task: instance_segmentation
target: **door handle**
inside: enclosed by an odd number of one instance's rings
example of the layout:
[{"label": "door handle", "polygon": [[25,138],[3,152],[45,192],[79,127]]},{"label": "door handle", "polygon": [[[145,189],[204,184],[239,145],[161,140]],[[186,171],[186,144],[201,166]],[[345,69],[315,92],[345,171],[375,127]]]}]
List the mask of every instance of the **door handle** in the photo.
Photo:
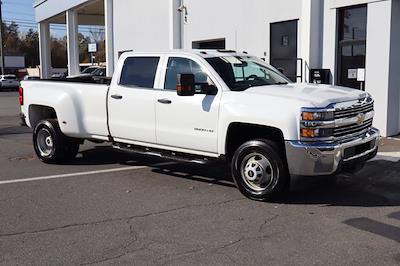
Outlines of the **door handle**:
[{"label": "door handle", "polygon": [[167,99],[158,99],[158,102],[164,104],[170,104],[173,102],[171,100]]},{"label": "door handle", "polygon": [[111,95],[111,98],[116,99],[121,99],[124,97],[120,95]]}]

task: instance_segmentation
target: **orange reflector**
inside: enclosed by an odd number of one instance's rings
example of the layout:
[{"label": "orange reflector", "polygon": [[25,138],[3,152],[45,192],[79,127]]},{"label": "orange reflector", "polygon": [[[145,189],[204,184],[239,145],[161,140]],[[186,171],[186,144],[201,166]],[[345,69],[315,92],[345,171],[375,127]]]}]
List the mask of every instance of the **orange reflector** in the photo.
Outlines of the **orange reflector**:
[{"label": "orange reflector", "polygon": [[301,130],[301,135],[302,137],[311,138],[315,137],[315,131],[314,129],[304,128],[302,129]]},{"label": "orange reflector", "polygon": [[302,115],[303,120],[307,120],[309,121],[314,120],[314,113],[310,112],[303,112]]}]

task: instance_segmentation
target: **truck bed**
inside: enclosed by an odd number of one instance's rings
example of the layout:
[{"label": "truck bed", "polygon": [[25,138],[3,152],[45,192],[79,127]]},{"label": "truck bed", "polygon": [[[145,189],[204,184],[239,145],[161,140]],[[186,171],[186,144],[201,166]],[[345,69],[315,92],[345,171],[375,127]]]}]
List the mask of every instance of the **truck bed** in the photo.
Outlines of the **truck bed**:
[{"label": "truck bed", "polygon": [[104,84],[90,83],[74,80],[37,80],[33,81],[24,81],[20,84],[23,89],[24,100],[24,104],[21,109],[26,118],[26,122],[28,126],[33,127],[40,121],[40,113],[36,110],[41,110],[46,107],[57,111],[57,116],[61,130],[68,136],[80,138],[89,138],[96,137],[106,139],[108,135],[107,116],[107,105],[106,101],[108,90],[108,85]]}]

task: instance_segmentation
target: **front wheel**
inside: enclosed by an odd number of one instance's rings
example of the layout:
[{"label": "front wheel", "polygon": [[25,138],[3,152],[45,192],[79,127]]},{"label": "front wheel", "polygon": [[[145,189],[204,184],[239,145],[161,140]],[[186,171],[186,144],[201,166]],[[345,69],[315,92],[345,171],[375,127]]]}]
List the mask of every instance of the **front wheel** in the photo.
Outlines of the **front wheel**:
[{"label": "front wheel", "polygon": [[253,140],[245,143],[238,148],[234,155],[231,166],[234,180],[239,190],[248,198],[255,200],[265,201],[275,199],[285,194],[289,187],[290,180],[287,168],[283,161],[276,144],[268,140]]},{"label": "front wheel", "polygon": [[46,163],[61,163],[75,158],[79,150],[79,142],[75,139],[70,138],[64,135],[61,131],[58,124],[58,120],[49,119],[40,122],[35,128],[33,134],[33,142],[35,151],[37,155],[40,160]]}]

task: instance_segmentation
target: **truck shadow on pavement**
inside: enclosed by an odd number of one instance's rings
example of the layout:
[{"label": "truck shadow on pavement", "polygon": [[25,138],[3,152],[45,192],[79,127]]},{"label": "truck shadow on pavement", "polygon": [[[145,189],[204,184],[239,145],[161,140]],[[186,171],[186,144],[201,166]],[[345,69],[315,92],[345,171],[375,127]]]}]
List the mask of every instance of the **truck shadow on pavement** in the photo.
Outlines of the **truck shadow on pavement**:
[{"label": "truck shadow on pavement", "polygon": [[211,162],[206,165],[198,165],[193,163],[189,163],[167,160],[160,158],[137,154],[120,152],[108,146],[97,146],[93,149],[81,151],[79,156],[72,161],[64,164],[67,165],[96,165],[119,164],[125,166],[132,166],[141,165],[148,166],[155,173],[193,180],[195,181],[202,182],[235,188],[233,181],[229,173],[229,168],[224,164]]},{"label": "truck shadow on pavement", "polygon": [[330,206],[355,206],[366,207],[389,206],[400,206],[400,174],[400,163],[383,160],[376,160],[367,163],[364,169],[355,174],[342,174],[335,177],[325,178],[317,179],[319,178],[303,177],[295,180],[291,192],[285,202],[289,204],[324,204]]},{"label": "truck shadow on pavement", "polygon": [[[400,163],[383,160],[376,160],[368,163],[363,170],[355,174],[344,174],[333,177],[292,177],[291,191],[285,198],[276,203],[293,204],[308,204],[334,206],[356,206],[365,207],[388,206],[400,206]],[[168,161],[163,159],[141,155],[123,153],[106,146],[98,146],[92,149],[81,152],[81,157],[68,164],[75,165],[119,164],[125,166],[144,165],[150,167],[155,173],[211,184],[235,188],[228,165],[220,163],[212,163],[205,165]]]},{"label": "truck shadow on pavement", "polygon": [[[356,218],[347,220],[343,222],[343,223],[359,230],[368,232],[400,243],[400,228],[395,226],[378,221],[365,217]],[[391,218],[398,219],[398,217],[392,217],[393,215],[397,215],[400,213],[398,212],[387,215],[389,216],[386,217]]]},{"label": "truck shadow on pavement", "polygon": [[33,131],[30,128],[18,126],[11,126],[9,127],[4,127],[0,128],[0,138],[1,136],[16,135],[20,135],[30,133]]}]

